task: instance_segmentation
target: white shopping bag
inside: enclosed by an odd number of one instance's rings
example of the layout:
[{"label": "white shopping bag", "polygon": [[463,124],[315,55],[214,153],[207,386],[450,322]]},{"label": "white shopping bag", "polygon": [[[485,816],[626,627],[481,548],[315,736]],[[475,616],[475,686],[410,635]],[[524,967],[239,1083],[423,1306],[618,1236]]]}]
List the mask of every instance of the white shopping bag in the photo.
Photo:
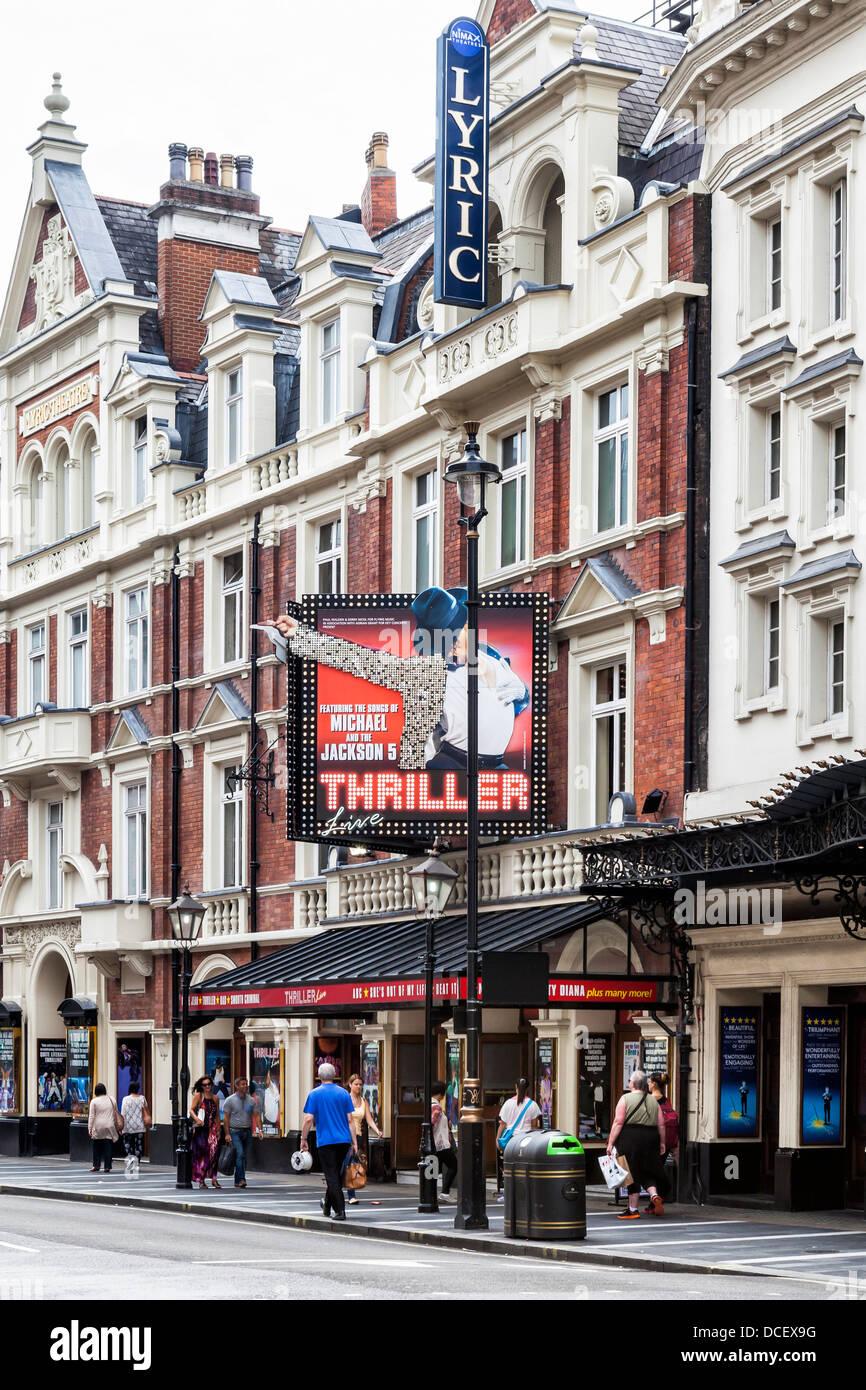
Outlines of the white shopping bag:
[{"label": "white shopping bag", "polygon": [[614,1148],[610,1155],[601,1155],[598,1160],[600,1168],[606,1184],[609,1189],[614,1190],[630,1179],[629,1169],[625,1168],[617,1161],[616,1151]]},{"label": "white shopping bag", "polygon": [[138,1180],[140,1173],[139,1158],[134,1155],[127,1155],[125,1162],[125,1171],[124,1175],[127,1180]]}]

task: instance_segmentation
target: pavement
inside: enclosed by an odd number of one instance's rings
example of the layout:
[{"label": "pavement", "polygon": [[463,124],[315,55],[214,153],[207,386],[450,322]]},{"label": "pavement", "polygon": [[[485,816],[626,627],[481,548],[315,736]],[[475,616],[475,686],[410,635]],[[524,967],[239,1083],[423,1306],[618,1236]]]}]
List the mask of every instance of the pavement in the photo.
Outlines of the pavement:
[{"label": "pavement", "polygon": [[727,1207],[668,1206],[664,1219],[646,1216],[635,1222],[617,1222],[617,1210],[605,1189],[587,1189],[587,1238],[575,1241],[530,1241],[505,1237],[503,1211],[491,1191],[488,1200],[488,1232],[455,1231],[453,1206],[442,1206],[437,1214],[419,1214],[414,1184],[369,1184],[361,1191],[358,1205],[347,1207],[347,1222],[336,1224],[322,1214],[319,1203],[325,1187],[320,1175],[250,1173],[247,1189],[234,1189],[230,1181],[220,1189],[178,1191],[173,1169],[143,1164],[137,1180],[126,1180],[122,1161],[108,1174],[94,1174],[62,1157],[38,1159],[0,1158],[0,1194],[148,1209],[317,1231],[454,1250],[662,1272],[785,1277],[820,1284],[834,1296],[866,1298],[866,1219],[857,1213],[786,1213]]}]

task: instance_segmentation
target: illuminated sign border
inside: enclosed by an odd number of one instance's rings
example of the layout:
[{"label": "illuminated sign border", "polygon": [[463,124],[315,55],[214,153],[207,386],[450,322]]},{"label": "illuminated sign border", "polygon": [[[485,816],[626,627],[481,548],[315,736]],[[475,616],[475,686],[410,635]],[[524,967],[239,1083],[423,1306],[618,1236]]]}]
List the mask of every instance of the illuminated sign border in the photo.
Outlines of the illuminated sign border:
[{"label": "illuminated sign border", "polygon": [[[390,845],[405,849],[411,842],[431,843],[436,836],[452,839],[466,835],[466,817],[444,820],[381,817],[376,825],[352,830],[351,834],[324,834],[324,823],[317,819],[317,664],[310,660],[289,659],[292,666],[301,668],[294,682],[290,666],[287,724],[287,756],[291,775],[287,797],[287,835],[288,839],[340,844]],[[532,717],[529,816],[518,820],[479,817],[479,835],[493,837],[524,837],[542,834],[546,831],[548,643],[549,598],[546,593],[493,593],[481,595],[482,610],[493,607],[531,609],[533,614],[532,669]],[[309,627],[317,627],[319,609],[339,609],[362,612],[372,609],[410,608],[415,594],[400,594],[359,594],[305,595],[300,605],[288,605],[289,612]]]}]

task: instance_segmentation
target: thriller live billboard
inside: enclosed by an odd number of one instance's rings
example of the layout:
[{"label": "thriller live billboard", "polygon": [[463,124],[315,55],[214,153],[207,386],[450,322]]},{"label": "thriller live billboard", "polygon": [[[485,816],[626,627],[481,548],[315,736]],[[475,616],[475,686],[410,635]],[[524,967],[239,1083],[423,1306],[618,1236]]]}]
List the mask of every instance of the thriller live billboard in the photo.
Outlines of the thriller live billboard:
[{"label": "thriller live billboard", "polygon": [[[308,596],[288,609],[298,625],[289,640],[290,682],[287,739],[290,777],[287,834],[293,839],[390,845],[466,834],[467,690],[465,590],[433,588],[421,594]],[[503,594],[488,595],[479,609],[479,829],[484,837],[542,834],[546,824],[547,594]]]}]

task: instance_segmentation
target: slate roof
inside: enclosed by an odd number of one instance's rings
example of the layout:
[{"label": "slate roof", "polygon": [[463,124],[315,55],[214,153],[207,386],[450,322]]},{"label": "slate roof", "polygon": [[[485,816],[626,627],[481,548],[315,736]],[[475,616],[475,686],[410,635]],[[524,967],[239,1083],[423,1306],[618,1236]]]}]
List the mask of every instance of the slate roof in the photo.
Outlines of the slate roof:
[{"label": "slate roof", "polygon": [[618,603],[623,603],[636,596],[641,592],[639,588],[614,559],[609,552],[603,552],[595,557],[590,557],[587,561],[587,567]]},{"label": "slate roof", "polygon": [[376,249],[365,228],[358,223],[338,218],[333,218],[311,215],[308,221],[325,249],[376,255]]},{"label": "slate roof", "polygon": [[788,579],[779,586],[784,588],[810,581],[851,568],[858,570],[862,569],[862,565],[853,550],[849,549],[842,553],[831,555],[809,562],[801,567]]},{"label": "slate roof", "polygon": [[433,207],[430,205],[393,224],[373,238],[375,246],[382,256],[376,265],[376,271],[393,274],[423,249],[428,242],[432,245],[433,227]]},{"label": "slate roof", "polygon": [[796,354],[797,348],[786,335],[780,338],[748,352],[740,357],[734,365],[719,374],[721,380],[741,372],[760,363],[785,354]]},{"label": "slate roof", "polygon": [[619,99],[620,112],[619,131],[620,145],[639,149],[658,113],[657,98],[667,79],[659,73],[660,66],[676,66],[686,47],[686,40],[678,35],[626,22],[621,22],[591,13],[588,18],[598,31],[597,51],[599,60],[627,67],[641,67],[641,76],[623,90]]},{"label": "slate roof", "polygon": [[847,366],[862,367],[863,361],[853,348],[827,359],[811,364],[803,370],[797,378],[782,388],[783,392],[789,392],[814,380]]},{"label": "slate roof", "polygon": [[780,549],[795,550],[795,543],[786,529],[767,535],[753,538],[743,543],[730,555],[719,562],[720,567],[731,565],[762,555],[766,555]]},{"label": "slate roof", "polygon": [[262,277],[221,269],[214,269],[211,281],[216,281],[229,303],[234,304],[245,304],[258,307],[277,308],[277,302],[267,281]]},{"label": "slate roof", "polygon": [[260,237],[259,273],[265,278],[275,294],[291,277],[301,239],[300,234],[271,226],[261,230]]},{"label": "slate roof", "polygon": [[148,209],[145,205],[97,196],[96,202],[127,279],[135,285],[136,294],[146,297],[155,297],[157,282],[157,223],[148,216]]},{"label": "slate roof", "polygon": [[82,168],[78,166],[46,159],[45,167],[60,208],[73,240],[88,281],[95,294],[102,294],[104,279],[123,280],[127,277]]}]

